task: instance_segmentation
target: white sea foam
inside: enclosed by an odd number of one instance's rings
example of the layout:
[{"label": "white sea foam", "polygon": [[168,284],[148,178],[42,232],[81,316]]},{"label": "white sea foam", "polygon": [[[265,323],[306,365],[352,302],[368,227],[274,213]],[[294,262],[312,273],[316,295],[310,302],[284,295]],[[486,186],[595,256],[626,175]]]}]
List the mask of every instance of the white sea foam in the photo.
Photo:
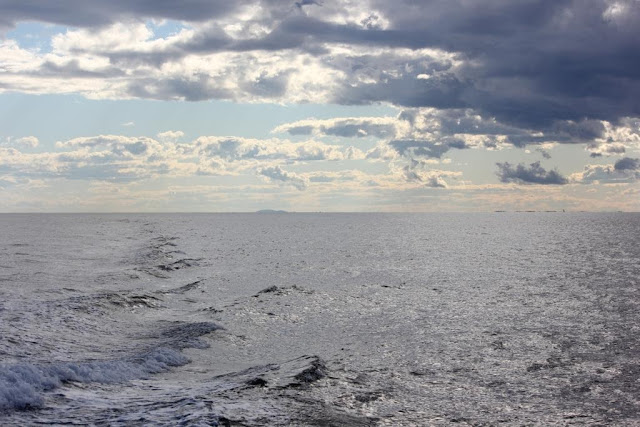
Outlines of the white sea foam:
[{"label": "white sea foam", "polygon": [[20,364],[0,366],[0,409],[25,409],[43,406],[44,401],[42,393],[59,387],[63,384],[69,382],[87,383],[91,382],[102,383],[116,383],[145,377],[149,375],[166,371],[173,367],[184,365],[189,362],[188,358],[179,351],[169,348],[161,347],[129,359],[78,363],[55,363],[48,365]]}]

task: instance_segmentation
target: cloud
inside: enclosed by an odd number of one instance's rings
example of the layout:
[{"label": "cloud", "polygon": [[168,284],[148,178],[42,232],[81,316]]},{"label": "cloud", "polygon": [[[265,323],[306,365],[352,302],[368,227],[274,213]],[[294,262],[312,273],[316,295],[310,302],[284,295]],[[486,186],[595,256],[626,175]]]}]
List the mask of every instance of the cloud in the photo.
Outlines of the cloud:
[{"label": "cloud", "polygon": [[194,141],[193,147],[201,157],[218,158],[229,162],[246,161],[260,161],[271,160],[304,162],[308,161],[329,160],[341,160],[345,158],[345,153],[338,147],[325,144],[320,142],[310,141],[296,143],[285,140],[269,139],[264,140],[235,137],[200,137]]},{"label": "cloud", "polygon": [[62,178],[82,180],[128,181],[142,179],[180,169],[180,164],[176,162],[176,152],[170,147],[163,146],[160,142],[148,137],[131,137],[116,135],[100,135],[89,137],[82,137],[56,143],[57,151],[51,151],[35,153],[25,153],[13,148],[0,148],[0,171],[6,171],[18,177],[47,178]]},{"label": "cloud", "polygon": [[26,137],[22,137],[15,140],[15,144],[26,148],[34,148],[38,146],[39,145],[39,141],[37,137],[33,136],[24,136]]},{"label": "cloud", "polygon": [[345,159],[353,160],[364,159],[366,158],[366,154],[361,150],[355,147],[351,146],[348,146],[344,151],[344,155]]},{"label": "cloud", "polygon": [[318,171],[304,174],[304,176],[310,183],[331,183],[336,182],[342,185],[346,182],[361,181],[368,179],[370,179],[370,176],[358,170],[343,170],[339,171]]},{"label": "cloud", "polygon": [[99,64],[91,63],[86,63],[82,64],[78,59],[72,59],[67,61],[63,60],[59,62],[48,59],[41,63],[38,69],[30,72],[29,74],[34,76],[53,77],[60,79],[70,79],[74,78],[83,79],[99,79],[118,78],[125,75],[125,71],[115,67],[106,66],[102,68]]},{"label": "cloud", "polygon": [[192,142],[179,143],[174,140],[184,135],[179,130],[159,133],[158,139],[143,136],[101,135],[75,138],[57,142],[55,146],[57,150],[43,153],[24,153],[14,148],[0,148],[0,172],[9,171],[18,175],[37,177],[63,177],[71,179],[91,180],[124,181],[138,180],[166,174],[190,176],[197,173],[210,175],[231,174],[258,167],[273,166],[294,162],[331,161],[363,156],[362,152],[352,147],[344,149],[312,141],[297,143],[276,139],[264,140],[227,137],[201,137]]},{"label": "cloud", "polygon": [[605,143],[619,143],[631,146],[640,147],[640,118],[623,117],[615,124],[604,122],[605,130],[602,142]]},{"label": "cloud", "polygon": [[176,141],[181,138],[184,137],[184,132],[180,131],[174,131],[168,130],[170,131],[161,132],[157,134],[157,136],[160,141]]},{"label": "cloud", "polygon": [[[489,146],[498,141],[502,144],[509,144],[519,147],[552,143],[565,143],[572,144],[589,142],[603,137],[609,123],[595,120],[584,120],[576,122],[570,120],[560,121],[555,121],[548,126],[541,127],[534,129],[504,123],[493,117],[481,115],[473,109],[448,109],[440,110],[432,108],[415,108],[402,111],[398,118],[410,124],[410,131],[415,135],[433,136],[437,137],[452,136],[470,141],[477,140],[481,136],[484,141],[482,145]],[[472,143],[468,145],[480,145]],[[598,144],[603,141],[598,140]]]},{"label": "cloud", "polygon": [[540,153],[541,154],[543,158],[547,159],[551,159],[552,156],[551,155],[548,151],[542,148],[538,147],[537,149],[536,147],[536,151]]},{"label": "cloud", "polygon": [[278,182],[291,185],[297,189],[301,191],[305,190],[307,188],[308,182],[305,178],[293,173],[285,171],[279,166],[272,167],[258,168],[257,173],[262,176],[273,182]]},{"label": "cloud", "polygon": [[378,143],[375,147],[366,152],[366,159],[374,161],[385,161],[392,160],[399,157],[398,152],[386,143]]},{"label": "cloud", "polygon": [[386,138],[393,137],[397,132],[397,128],[400,124],[396,118],[390,117],[359,117],[355,118],[339,118],[324,120],[309,119],[281,125],[275,128],[272,133],[288,133],[291,135],[306,135],[331,136],[347,138],[361,138],[365,137]]},{"label": "cloud", "polygon": [[[443,121],[443,133],[493,134],[482,126],[494,126],[516,146],[552,140],[569,143],[595,141],[608,135],[607,122],[613,125],[640,115],[640,84],[638,50],[640,46],[640,3],[633,0],[580,0],[508,2],[491,0],[478,4],[462,0],[424,2],[369,0],[358,2],[278,2],[270,0],[235,2],[192,0],[178,8],[166,1],[109,2],[64,0],[44,9],[32,0],[13,0],[0,4],[0,16],[5,27],[27,20],[67,25],[76,28],[54,37],[51,53],[39,54],[23,50],[14,41],[3,41],[1,88],[34,93],[81,93],[89,97],[196,100],[219,99],[256,102],[328,102],[359,105],[384,102],[403,107],[469,111],[471,115],[460,123]],[[145,22],[150,18],[179,20],[185,24],[180,32],[159,38]],[[342,124],[324,130],[337,136],[357,137],[363,126]],[[472,115],[482,118],[476,130],[467,125],[473,123]],[[309,132],[312,128],[292,127],[291,132]]]},{"label": "cloud", "polygon": [[132,2],[124,0],[116,0],[105,2],[98,0],[59,0],[44,7],[38,0],[5,0],[0,6],[0,21],[6,26],[12,26],[19,21],[33,21],[53,23],[75,27],[100,27],[121,20],[133,19],[156,18],[191,21],[201,21],[227,14],[238,7],[237,3],[218,0],[188,0],[179,7],[175,7],[174,2],[163,0],[145,0]]},{"label": "cloud", "polygon": [[447,138],[443,138],[439,141],[421,140],[393,140],[389,142],[389,146],[395,150],[398,154],[412,158],[420,157],[433,158],[440,158],[452,148],[461,149],[468,148],[464,140],[456,138],[451,137]]},{"label": "cloud", "polygon": [[294,142],[272,138],[263,140],[234,137],[224,137],[204,136],[188,142],[178,142],[185,135],[180,131],[159,132],[157,139],[144,136],[100,135],[75,138],[56,142],[54,151],[34,153],[23,152],[14,147],[0,147],[0,173],[10,173],[17,177],[56,178],[124,182],[148,179],[162,175],[181,176],[210,175],[236,175],[262,167],[267,171],[277,171],[276,166],[295,163],[330,162],[348,159],[362,159],[366,155],[360,150],[353,147],[334,146],[314,141]]},{"label": "cloud", "polygon": [[[470,108],[509,124],[536,129],[551,128],[555,122],[570,121],[579,122],[587,117],[614,121],[625,115],[637,115],[640,111],[640,105],[634,98],[640,89],[638,76],[631,72],[638,65],[632,52],[638,48],[637,20],[640,13],[640,5],[634,1],[623,1],[626,11],[614,20],[602,19],[610,5],[607,1],[517,2],[491,1],[477,4],[461,1],[416,3],[408,1],[385,5],[382,1],[371,2],[381,9],[389,23],[389,29],[373,31],[335,23],[320,25],[315,22],[295,26],[303,34],[305,28],[318,39],[357,45],[421,48],[435,48],[457,53],[464,63],[449,70],[431,74],[420,69],[384,75],[374,82],[350,82],[340,90],[339,100],[348,103],[387,101],[397,105]],[[432,75],[429,79],[411,79],[418,74]],[[620,95],[626,100],[620,104]]]},{"label": "cloud", "polygon": [[4,176],[0,175],[0,191],[4,188],[10,187],[16,185],[19,181],[14,177],[10,175],[6,175]]},{"label": "cloud", "polygon": [[104,148],[108,149],[114,154],[121,156],[134,156],[143,154],[153,149],[160,151],[159,143],[151,138],[145,137],[132,137],[117,135],[97,135],[99,136],[81,137],[72,139],[65,141],[60,141],[56,142],[56,147],[63,148],[72,148],[79,147],[91,149]]},{"label": "cloud", "polygon": [[[130,184],[149,181],[162,176],[171,179],[183,177],[198,179],[208,176],[247,176],[254,173],[270,182],[291,186],[302,191],[311,187],[325,191],[360,191],[374,187],[399,189],[425,187],[446,188],[449,180],[460,178],[461,172],[436,170],[431,167],[439,161],[431,159],[415,160],[399,156],[397,152],[388,158],[382,154],[377,160],[389,160],[388,168],[340,169],[344,166],[338,161],[366,160],[367,156],[363,151],[351,146],[330,145],[315,141],[294,142],[284,139],[257,139],[234,137],[203,136],[191,141],[175,141],[183,135],[180,131],[159,132],[157,139],[145,136],[99,135],[74,138],[56,142],[53,150],[41,152],[23,152],[13,147],[0,147],[0,173],[4,180],[49,180],[60,179],[98,183]],[[297,165],[303,172],[289,172],[286,165]],[[371,150],[368,154],[369,161],[374,157]],[[377,148],[388,147],[385,143]]]},{"label": "cloud", "polygon": [[[320,138],[325,137],[359,138],[368,137],[384,140],[387,145],[401,156],[441,158],[452,148],[460,149],[473,148],[499,149],[509,146],[524,147],[528,145],[538,145],[537,151],[546,159],[550,155],[542,146],[549,147],[559,143],[575,144],[588,142],[588,150],[593,153],[606,151],[611,154],[616,150],[624,152],[624,144],[610,142],[609,134],[622,134],[623,125],[613,126],[608,122],[584,120],[580,122],[566,121],[553,123],[551,127],[538,131],[504,124],[494,118],[481,116],[471,109],[454,109],[412,108],[403,110],[395,117],[346,117],[322,120],[309,119],[283,124],[275,128],[272,132],[296,135],[313,135]],[[379,158],[383,149],[379,146],[370,153],[369,158]],[[635,135],[632,128],[623,128],[628,135]],[[634,138],[627,136],[628,144],[634,143]]]},{"label": "cloud", "polygon": [[357,138],[368,137],[384,140],[368,151],[366,158],[372,160],[388,160],[399,157],[414,158],[441,158],[452,149],[480,148],[495,149],[508,145],[545,144],[561,139],[557,133],[547,135],[502,124],[493,119],[484,118],[467,109],[439,110],[432,108],[403,109],[396,117],[347,117],[324,120],[308,119],[281,125],[273,129],[274,133],[287,133],[295,135],[313,135],[317,137]]},{"label": "cloud", "polygon": [[640,169],[640,159],[634,158],[625,157],[615,162],[614,166],[614,170],[619,171],[634,171]]},{"label": "cloud", "polygon": [[547,171],[537,162],[531,163],[529,167],[523,164],[519,164],[514,166],[507,162],[502,163],[497,163],[498,170],[497,174],[501,182],[506,183],[532,184],[553,185],[560,185],[567,184],[569,181],[556,170]]},{"label": "cloud", "polygon": [[431,165],[427,161],[412,160],[402,168],[402,172],[404,179],[408,182],[417,182],[422,184],[427,187],[436,188],[448,188],[448,185],[444,178],[451,178],[458,179],[463,173],[454,171],[435,170],[430,168]]},{"label": "cloud", "polygon": [[598,157],[614,155],[624,154],[626,151],[625,145],[618,143],[605,143],[599,144],[591,144],[586,147],[587,151],[589,151],[592,158]]},{"label": "cloud", "polygon": [[640,180],[640,159],[626,157],[617,161],[613,164],[605,165],[586,165],[583,171],[578,173],[573,174],[570,178],[574,182],[586,184],[599,183],[632,183]]}]

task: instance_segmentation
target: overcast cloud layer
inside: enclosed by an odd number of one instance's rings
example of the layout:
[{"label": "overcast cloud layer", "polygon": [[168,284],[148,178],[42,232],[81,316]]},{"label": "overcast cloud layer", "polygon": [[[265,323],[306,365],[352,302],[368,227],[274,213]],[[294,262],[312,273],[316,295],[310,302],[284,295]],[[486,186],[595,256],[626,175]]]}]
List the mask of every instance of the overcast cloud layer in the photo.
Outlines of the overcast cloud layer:
[{"label": "overcast cloud layer", "polygon": [[[231,136],[186,135],[180,130],[158,129],[158,134],[133,138],[125,135],[86,135],[49,145],[29,134],[6,136],[0,148],[0,190],[34,179],[61,179],[130,184],[163,177],[250,176],[242,185],[264,184],[301,193],[317,192],[314,204],[321,204],[319,192],[347,198],[375,197],[390,209],[398,209],[398,200],[383,202],[382,192],[371,196],[372,188],[436,191],[466,191],[470,197],[499,188],[526,191],[531,204],[545,198],[543,187],[560,193],[548,207],[567,203],[599,209],[608,203],[624,209],[639,208],[627,195],[637,195],[640,124],[640,2],[632,0],[411,1],[229,1],[191,0],[186,2],[62,0],[46,3],[34,0],[0,1],[0,93],[78,94],[91,99],[140,99],[193,102],[212,100],[258,103],[369,105],[381,103],[397,108],[397,115],[377,117],[339,117],[274,123],[272,133],[254,141]],[[29,48],[10,32],[25,21],[64,26],[39,49]],[[521,153],[520,159],[489,158],[492,153],[508,150]],[[585,185],[601,185],[594,200],[581,193]],[[467,178],[471,170],[482,170],[486,179]],[[578,168],[571,156],[585,157]],[[568,146],[574,155],[557,147]]]}]

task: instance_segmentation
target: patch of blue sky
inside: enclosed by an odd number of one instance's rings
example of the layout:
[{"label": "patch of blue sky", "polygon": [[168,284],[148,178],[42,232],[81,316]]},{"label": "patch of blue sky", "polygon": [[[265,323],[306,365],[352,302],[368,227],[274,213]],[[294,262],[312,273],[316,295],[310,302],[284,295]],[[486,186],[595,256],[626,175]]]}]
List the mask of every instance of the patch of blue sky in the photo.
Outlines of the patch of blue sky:
[{"label": "patch of blue sky", "polygon": [[[51,41],[54,36],[58,34],[65,34],[69,28],[65,26],[30,21],[28,22],[20,22],[11,30],[6,33],[6,38],[15,40],[22,49],[40,52],[41,53],[49,53],[52,49]],[[169,20],[150,20],[145,23],[154,33],[154,39],[160,39],[169,37],[178,33],[189,26],[179,21]]]},{"label": "patch of blue sky", "polygon": [[15,40],[22,49],[36,51],[43,53],[51,52],[52,47],[51,42],[52,37],[58,34],[65,33],[68,27],[50,24],[45,24],[37,22],[19,22],[15,27],[6,34],[7,38]]},{"label": "patch of blue sky", "polygon": [[146,23],[147,27],[153,31],[155,39],[162,39],[177,34],[184,29],[191,27],[180,21],[170,20],[151,20]]},{"label": "patch of blue sky", "polygon": [[184,140],[190,140],[204,135],[221,136],[234,136],[250,138],[263,138],[280,137],[298,140],[286,134],[276,135],[270,132],[279,125],[309,118],[324,119],[340,117],[397,116],[398,109],[385,105],[348,106],[313,104],[291,105],[269,104],[238,104],[226,101],[188,102],[175,101],[163,102],[148,100],[89,100],[77,95],[34,95],[14,93],[5,93],[0,96],[0,139],[33,135],[40,139],[39,150],[50,150],[55,142],[83,136],[106,134],[154,137],[157,133],[171,130],[185,132]]}]

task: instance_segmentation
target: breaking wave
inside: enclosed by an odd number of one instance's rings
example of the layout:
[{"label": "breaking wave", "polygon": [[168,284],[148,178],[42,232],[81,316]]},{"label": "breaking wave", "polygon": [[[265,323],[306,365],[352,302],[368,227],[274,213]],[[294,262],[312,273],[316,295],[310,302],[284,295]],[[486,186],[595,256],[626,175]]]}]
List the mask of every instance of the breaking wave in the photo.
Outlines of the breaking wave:
[{"label": "breaking wave", "polygon": [[145,378],[150,375],[165,372],[174,367],[185,365],[191,361],[180,350],[187,348],[204,348],[208,345],[198,338],[221,327],[213,323],[202,322],[200,323],[184,324],[167,329],[160,334],[162,345],[142,353],[116,360],[77,362],[60,362],[48,364],[29,364],[0,365],[0,410],[24,410],[43,407],[44,403],[44,393],[55,389],[66,383],[116,383]]}]

